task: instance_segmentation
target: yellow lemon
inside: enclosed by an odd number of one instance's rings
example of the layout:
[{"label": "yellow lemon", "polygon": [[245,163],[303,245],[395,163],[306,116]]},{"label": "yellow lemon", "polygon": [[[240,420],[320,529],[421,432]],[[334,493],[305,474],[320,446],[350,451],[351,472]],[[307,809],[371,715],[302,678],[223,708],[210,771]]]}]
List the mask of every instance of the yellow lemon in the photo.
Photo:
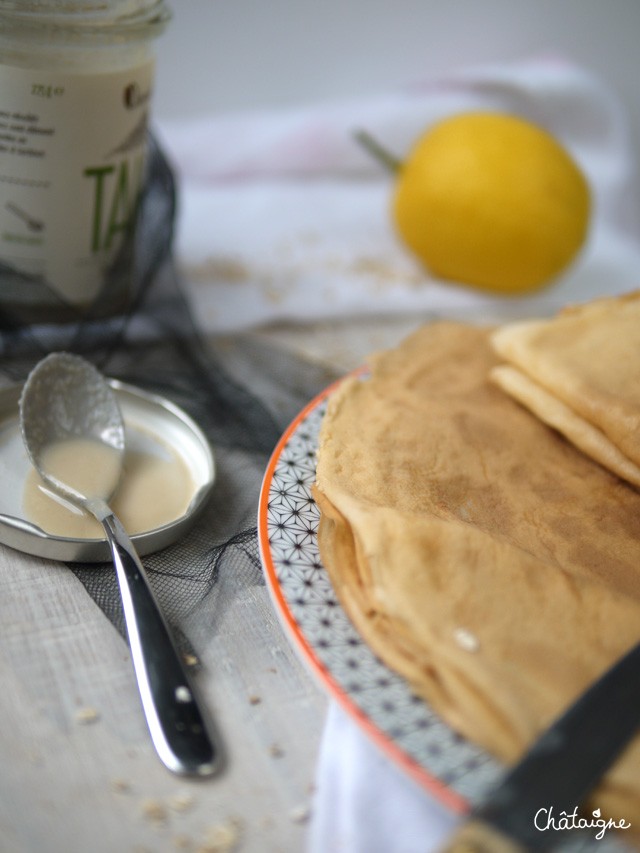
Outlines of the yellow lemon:
[{"label": "yellow lemon", "polygon": [[514,294],[534,290],[548,284],[573,261],[586,239],[590,216],[590,190],[584,174],[563,146],[549,133],[526,120],[506,114],[479,112],[458,114],[435,125],[420,138],[399,170],[392,207],[399,235],[433,275],[499,293]]}]

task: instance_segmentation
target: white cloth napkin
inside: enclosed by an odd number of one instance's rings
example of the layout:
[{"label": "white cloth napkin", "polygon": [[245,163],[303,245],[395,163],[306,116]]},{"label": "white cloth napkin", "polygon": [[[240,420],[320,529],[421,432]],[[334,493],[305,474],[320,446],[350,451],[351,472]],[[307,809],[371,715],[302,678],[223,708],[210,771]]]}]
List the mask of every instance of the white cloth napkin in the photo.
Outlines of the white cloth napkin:
[{"label": "white cloth napkin", "polygon": [[[570,301],[582,301],[604,292],[621,292],[636,287],[640,279],[639,205],[634,161],[625,114],[613,93],[588,71],[558,59],[538,59],[509,64],[466,69],[369,98],[295,109],[200,117],[186,122],[161,122],[157,132],[179,176],[179,216],[176,243],[177,257],[200,323],[208,330],[229,332],[276,320],[310,321],[354,315],[431,312],[464,318],[485,313],[490,319],[551,312]],[[389,214],[393,178],[354,141],[353,132],[364,127],[400,159],[430,123],[452,112],[477,108],[514,112],[541,124],[559,137],[579,161],[590,180],[595,200],[595,217],[588,245],[577,263],[553,286],[533,296],[513,299],[496,298],[432,279],[397,240]]]},{"label": "white cloth napkin", "polygon": [[[200,118],[187,123],[162,123],[157,130],[179,177],[179,213],[176,253],[198,321],[208,332],[238,330],[280,319],[307,322],[331,318],[423,312],[462,318],[485,316],[490,319],[550,313],[570,301],[582,301],[601,294],[622,292],[640,286],[640,207],[634,160],[625,115],[614,94],[589,72],[560,59],[536,59],[518,63],[465,69],[366,99],[294,109]],[[353,131],[364,127],[401,158],[430,122],[453,112],[477,108],[516,112],[545,126],[564,142],[586,171],[595,197],[595,217],[588,244],[579,261],[553,286],[537,295],[519,299],[500,299],[430,279],[394,237],[388,211],[392,179],[354,142]],[[450,813],[393,764],[339,708],[331,706],[317,769],[316,792],[309,837],[309,853],[423,853],[436,849],[461,818]]]},{"label": "white cloth napkin", "polygon": [[436,853],[462,819],[438,802],[384,755],[335,703],[331,703],[327,717],[317,771],[317,789],[308,838],[308,853],[432,853]]}]

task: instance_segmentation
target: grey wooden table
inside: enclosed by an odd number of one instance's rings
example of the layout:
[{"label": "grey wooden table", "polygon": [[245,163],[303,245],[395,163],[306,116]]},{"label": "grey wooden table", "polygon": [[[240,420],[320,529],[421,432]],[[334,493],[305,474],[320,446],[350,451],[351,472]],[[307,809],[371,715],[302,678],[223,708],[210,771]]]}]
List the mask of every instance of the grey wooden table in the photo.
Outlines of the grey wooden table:
[{"label": "grey wooden table", "polygon": [[312,791],[314,763],[324,715],[325,699],[301,667],[283,635],[264,587],[255,587],[222,614],[210,643],[197,647],[202,666],[197,678],[203,697],[221,733],[227,752],[226,767],[218,778],[196,782],[174,777],[161,765],[152,748],[140,708],[127,646],[67,567],[0,547],[0,666],[2,717],[0,732],[0,849],[5,853],[32,851],[71,853],[89,851],[239,850],[300,850]]},{"label": "grey wooden table", "polygon": [[[128,647],[67,566],[0,547],[0,850],[4,853],[111,853],[115,851],[254,851],[258,853],[303,851],[312,801],[315,765],[328,699],[298,659],[282,629],[264,586],[250,586],[212,616],[205,605],[198,610],[196,630],[201,667],[196,679],[224,742],[228,759],[218,778],[194,782],[171,775],[161,764],[153,751],[140,707]],[[407,329],[400,323],[330,324],[313,329],[271,328],[255,335],[346,371],[358,364],[369,350],[395,343]]]}]

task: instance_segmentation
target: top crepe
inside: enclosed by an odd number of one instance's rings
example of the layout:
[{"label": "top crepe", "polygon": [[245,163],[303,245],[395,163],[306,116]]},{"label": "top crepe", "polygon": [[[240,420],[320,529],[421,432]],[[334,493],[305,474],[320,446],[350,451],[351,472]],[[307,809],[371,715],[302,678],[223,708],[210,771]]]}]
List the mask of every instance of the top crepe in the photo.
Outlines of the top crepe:
[{"label": "top crepe", "polygon": [[508,393],[528,408],[539,418],[561,432],[583,452],[635,485],[640,487],[640,293],[635,292],[622,297],[607,298],[567,309],[551,320],[526,321],[507,325],[497,330],[491,339],[494,350],[509,363],[493,369],[492,378]]},{"label": "top crepe", "polygon": [[[489,330],[445,322],[424,327],[397,348],[372,358],[368,378],[348,377],[331,397],[320,435],[315,493],[321,510],[319,541],[322,558],[345,609],[376,653],[407,680],[454,729],[511,763],[558,714],[618,657],[640,639],[640,493],[591,460],[498,389],[487,377],[498,361],[489,344]],[[602,784],[594,799],[609,815],[640,820],[640,739],[636,739]]]}]

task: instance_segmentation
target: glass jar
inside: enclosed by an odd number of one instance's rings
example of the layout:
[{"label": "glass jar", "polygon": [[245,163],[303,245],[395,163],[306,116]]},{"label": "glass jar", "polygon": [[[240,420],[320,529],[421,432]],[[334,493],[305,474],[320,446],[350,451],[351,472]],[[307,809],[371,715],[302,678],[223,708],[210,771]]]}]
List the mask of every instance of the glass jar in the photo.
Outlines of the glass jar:
[{"label": "glass jar", "polygon": [[112,316],[125,310],[132,291],[133,249],[138,203],[143,182],[150,105],[154,73],[154,40],[164,29],[171,15],[161,0],[0,0],[0,324],[73,322],[85,316]]}]

